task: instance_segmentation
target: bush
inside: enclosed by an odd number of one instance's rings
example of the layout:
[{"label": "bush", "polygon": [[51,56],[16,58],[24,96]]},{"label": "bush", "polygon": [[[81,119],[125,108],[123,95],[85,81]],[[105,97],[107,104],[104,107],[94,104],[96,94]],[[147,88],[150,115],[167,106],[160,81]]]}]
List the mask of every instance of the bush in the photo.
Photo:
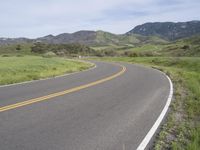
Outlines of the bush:
[{"label": "bush", "polygon": [[185,45],[181,48],[184,49],[185,49],[185,50],[190,48],[190,46],[189,45]]},{"label": "bush", "polygon": [[125,51],[124,54],[125,56],[132,57],[138,57],[138,53],[136,52],[129,51]]},{"label": "bush", "polygon": [[16,50],[19,51],[21,50],[21,45],[19,43],[16,47]]},{"label": "bush", "polygon": [[5,54],[3,55],[1,56],[3,57],[11,57],[11,55]]},{"label": "bush", "polygon": [[43,53],[43,57],[48,58],[55,57],[57,55],[53,52],[48,52],[44,54]]},{"label": "bush", "polygon": [[21,54],[17,54],[16,57],[23,57],[25,56]]},{"label": "bush", "polygon": [[145,52],[141,52],[138,54],[142,57],[150,57],[155,56],[153,52],[151,51],[143,51]]},{"label": "bush", "polygon": [[61,56],[62,56],[62,57],[66,55],[64,51],[58,51],[57,50],[56,55]]},{"label": "bush", "polygon": [[104,57],[106,55],[101,51],[96,51],[95,56],[100,57]]},{"label": "bush", "polygon": [[47,45],[43,43],[37,42],[38,43],[34,43],[34,44],[31,48],[31,52],[36,53],[37,53],[41,54],[46,52],[47,50]]},{"label": "bush", "polygon": [[104,53],[106,56],[116,56],[116,52],[113,50],[105,50]]}]

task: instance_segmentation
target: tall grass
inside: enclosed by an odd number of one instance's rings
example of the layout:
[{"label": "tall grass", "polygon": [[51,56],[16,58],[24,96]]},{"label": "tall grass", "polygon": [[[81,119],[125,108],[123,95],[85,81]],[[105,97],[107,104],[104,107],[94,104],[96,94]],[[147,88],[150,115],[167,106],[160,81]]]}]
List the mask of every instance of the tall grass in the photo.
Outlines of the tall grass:
[{"label": "tall grass", "polygon": [[85,63],[74,61],[70,61],[63,58],[54,57],[52,58],[45,58],[37,56],[30,56],[18,57],[14,56],[12,57],[0,57],[0,83],[1,85],[14,83],[31,80],[35,80],[48,77],[52,77],[63,74],[68,73],[74,72],[86,69],[90,67],[90,65]]}]

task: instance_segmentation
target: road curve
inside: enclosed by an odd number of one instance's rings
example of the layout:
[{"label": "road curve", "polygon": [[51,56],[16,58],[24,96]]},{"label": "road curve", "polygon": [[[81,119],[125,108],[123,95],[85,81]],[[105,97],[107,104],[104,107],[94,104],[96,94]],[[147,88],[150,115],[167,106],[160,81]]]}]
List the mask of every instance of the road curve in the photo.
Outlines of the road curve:
[{"label": "road curve", "polygon": [[[155,70],[137,65],[121,64],[127,68],[125,69],[118,65],[101,62],[95,62],[97,67],[91,70],[57,78],[10,86],[0,87],[0,109],[22,103],[25,101],[43,97],[44,96],[69,90],[74,88],[79,89],[72,92],[68,92],[36,102],[6,110],[0,112],[0,150],[42,150],[46,149],[51,150],[131,150],[137,148],[153,125],[162,111],[168,98],[170,89],[170,84],[165,75]],[[85,85],[89,85],[92,83],[96,83],[84,88],[77,88]]]}]

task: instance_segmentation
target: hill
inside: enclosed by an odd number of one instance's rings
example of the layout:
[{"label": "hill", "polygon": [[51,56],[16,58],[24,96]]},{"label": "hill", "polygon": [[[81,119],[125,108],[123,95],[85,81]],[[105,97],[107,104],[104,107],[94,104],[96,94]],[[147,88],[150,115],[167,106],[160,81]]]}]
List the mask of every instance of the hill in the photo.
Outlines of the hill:
[{"label": "hill", "polygon": [[[114,56],[116,55],[121,56],[129,56],[133,57],[138,56],[200,56],[200,36],[194,36],[187,38],[181,39],[171,42],[167,42],[159,38],[153,36],[145,37],[147,36],[136,35],[132,36],[116,35],[106,32],[98,31],[97,37],[92,41],[97,45],[90,46],[86,46],[83,44],[54,44],[50,43],[44,44],[39,45],[39,49],[45,52],[51,51],[59,55],[78,55],[76,54],[84,55],[88,55],[107,56],[105,55]],[[0,54],[32,54],[32,48],[38,43],[32,44],[34,43],[21,43],[23,44],[18,44],[0,45]]]},{"label": "hill", "polygon": [[77,31],[79,32],[71,33],[63,33],[55,36],[53,35],[49,35],[42,37],[34,39],[22,38],[0,38],[0,45],[4,45],[15,44],[41,42],[51,44],[66,44],[77,43],[86,45],[91,46],[96,46],[115,45],[127,45],[131,44],[132,45],[150,43],[150,42],[155,43],[165,43],[166,41],[160,38],[156,37],[150,37],[139,35],[133,34],[135,35],[129,35],[123,34],[119,35],[110,33],[109,32],[99,31]]},{"label": "hill", "polygon": [[188,37],[195,35],[200,34],[200,21],[190,21],[188,22],[176,22],[178,23],[170,22],[161,22],[147,23],[140,25],[136,26],[135,28],[125,34],[129,35],[136,34],[137,34],[145,36],[158,36],[167,40],[175,40]]},{"label": "hill", "polygon": [[56,36],[50,35],[44,37],[38,38],[35,40],[47,43],[58,44],[63,44],[76,43],[88,45],[93,44],[96,36],[96,32],[94,31],[79,31],[71,34],[69,33],[63,33]]},{"label": "hill", "polygon": [[51,35],[51,34],[46,36],[34,39],[22,38],[0,38],[0,45],[18,44],[23,43],[32,43],[40,41],[40,42],[54,44],[67,44],[76,43],[83,44],[89,46],[108,46],[112,45],[119,46],[125,46],[129,45],[134,46],[151,43],[152,44],[156,44],[167,43],[167,41],[175,41],[175,40],[184,38],[196,35],[200,35],[200,21],[190,21],[188,22],[180,22],[176,23],[172,22],[161,22],[147,23],[140,25],[136,26],[135,28],[128,32],[124,34],[115,34],[103,31],[94,31],[82,30],[77,32],[71,33],[64,33],[57,35]]},{"label": "hill", "polygon": [[199,35],[197,36],[193,36],[191,37],[178,40],[175,42],[171,42],[173,43],[168,44],[161,49],[162,54],[166,54],[170,56],[198,56],[199,58],[200,54],[200,37]]},{"label": "hill", "polygon": [[30,43],[34,41],[34,40],[26,38],[0,38],[0,45],[6,45],[15,44]]},{"label": "hill", "polygon": [[156,37],[149,37],[138,35],[127,35],[123,34],[119,35],[103,31],[77,31],[79,32],[71,33],[72,34],[66,33],[60,34],[56,36],[50,35],[36,39],[38,41],[44,42],[46,43],[61,44],[78,43],[87,45],[92,46],[96,46],[115,45],[121,45],[134,44],[132,45],[139,44],[152,42],[155,43],[161,43],[166,42],[166,41]]},{"label": "hill", "polygon": [[199,57],[200,55],[200,35],[196,36],[194,36],[187,38],[181,39],[171,42],[164,44],[155,44],[149,43],[151,44],[145,44],[133,47],[126,49],[121,48],[119,51],[122,53],[126,54],[126,56],[166,56],[177,57],[182,56],[186,57],[191,56]]}]

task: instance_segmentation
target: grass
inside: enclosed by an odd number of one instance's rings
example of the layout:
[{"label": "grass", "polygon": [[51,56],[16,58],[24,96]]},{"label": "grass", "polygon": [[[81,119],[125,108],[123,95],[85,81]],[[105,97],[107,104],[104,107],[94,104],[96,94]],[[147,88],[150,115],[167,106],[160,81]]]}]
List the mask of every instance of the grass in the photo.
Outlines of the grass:
[{"label": "grass", "polygon": [[67,60],[64,58],[52,57],[54,58],[44,58],[40,56],[26,56],[18,57],[14,56],[10,57],[5,57],[0,56],[0,84],[2,85],[9,84],[26,81],[33,80],[35,80],[48,77],[55,77],[55,76],[64,74],[74,72],[80,71],[88,68],[92,66],[89,64],[76,61]]},{"label": "grass", "polygon": [[161,130],[154,145],[154,149],[159,150],[163,149],[182,150],[184,149],[189,150],[200,150],[200,58],[198,57],[137,57],[133,58],[127,57],[114,57],[112,58],[102,58],[103,60],[112,61],[121,61],[125,62],[142,64],[157,68],[165,72],[170,76],[173,81],[174,87],[174,100],[171,105],[171,110],[167,117],[167,121],[162,125]]},{"label": "grass", "polygon": [[[7,54],[11,55],[20,54],[25,54],[23,55],[31,54],[31,46],[34,44],[28,43],[24,43],[20,44],[15,44],[5,45],[0,45],[0,54]],[[20,50],[18,50],[16,49],[18,45],[20,45]]]},{"label": "grass", "polygon": [[162,50],[160,49],[164,46],[163,45],[149,44],[144,44],[146,45],[142,45],[131,49],[130,50],[138,52],[143,51],[155,51]]}]

